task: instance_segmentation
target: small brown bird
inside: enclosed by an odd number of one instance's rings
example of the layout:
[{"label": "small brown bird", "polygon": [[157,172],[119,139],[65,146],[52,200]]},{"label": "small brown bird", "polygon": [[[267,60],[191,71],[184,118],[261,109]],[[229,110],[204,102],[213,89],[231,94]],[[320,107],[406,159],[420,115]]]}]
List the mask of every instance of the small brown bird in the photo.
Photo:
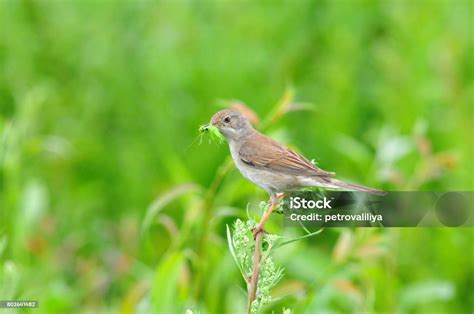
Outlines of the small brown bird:
[{"label": "small brown bird", "polygon": [[381,195],[385,194],[383,191],[342,181],[334,178],[335,173],[322,170],[296,152],[255,130],[247,119],[238,111],[228,109],[217,112],[212,118],[210,124],[218,128],[229,144],[231,155],[236,166],[244,177],[269,193],[271,205],[255,232],[260,232],[271,212],[279,201],[278,193],[297,190],[306,187],[316,187],[362,191]]}]

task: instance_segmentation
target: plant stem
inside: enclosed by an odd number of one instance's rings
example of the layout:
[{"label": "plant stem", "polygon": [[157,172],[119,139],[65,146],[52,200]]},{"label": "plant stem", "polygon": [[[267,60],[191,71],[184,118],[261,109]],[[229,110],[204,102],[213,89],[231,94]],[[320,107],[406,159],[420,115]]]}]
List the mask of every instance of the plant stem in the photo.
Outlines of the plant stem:
[{"label": "plant stem", "polygon": [[199,300],[199,295],[202,290],[201,286],[203,281],[205,261],[207,261],[206,254],[207,254],[206,245],[210,231],[209,228],[209,222],[212,215],[212,210],[217,192],[224,178],[234,166],[232,160],[229,156],[218,169],[216,174],[210,187],[206,193],[203,206],[203,219],[201,223],[201,228],[202,232],[198,241],[197,254],[200,257],[197,259],[198,263],[197,267],[200,271],[197,271],[194,286],[194,295],[196,300]]},{"label": "plant stem", "polygon": [[258,281],[260,266],[261,252],[261,248],[263,236],[263,229],[257,232],[255,240],[255,249],[253,261],[253,269],[249,284],[248,285],[248,296],[247,309],[246,313],[249,314],[251,310],[252,303],[256,298],[257,289],[258,285]]},{"label": "plant stem", "polygon": [[[264,227],[269,217],[273,210],[277,205],[272,203],[270,207],[268,208],[261,221],[256,228],[255,233],[255,248],[253,260],[253,265],[252,274],[250,280],[248,284],[248,295],[247,314],[250,314],[252,302],[256,299],[260,266],[261,256],[261,251],[262,241],[264,232]],[[277,198],[279,199],[284,195],[282,194]]]}]

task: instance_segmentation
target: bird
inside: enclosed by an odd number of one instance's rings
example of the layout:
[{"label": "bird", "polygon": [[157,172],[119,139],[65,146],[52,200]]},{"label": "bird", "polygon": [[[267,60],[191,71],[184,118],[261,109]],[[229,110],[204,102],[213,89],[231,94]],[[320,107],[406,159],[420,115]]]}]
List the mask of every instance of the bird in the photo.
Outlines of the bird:
[{"label": "bird", "polygon": [[214,114],[209,124],[217,128],[224,137],[229,145],[231,156],[236,167],[244,177],[267,192],[270,197],[270,205],[260,222],[254,230],[254,235],[262,230],[265,223],[285,192],[294,191],[309,187],[314,187],[368,192],[379,195],[386,194],[381,190],[346,182],[335,178],[335,173],[323,170],[297,152],[256,130],[243,114],[233,109],[224,109]]}]

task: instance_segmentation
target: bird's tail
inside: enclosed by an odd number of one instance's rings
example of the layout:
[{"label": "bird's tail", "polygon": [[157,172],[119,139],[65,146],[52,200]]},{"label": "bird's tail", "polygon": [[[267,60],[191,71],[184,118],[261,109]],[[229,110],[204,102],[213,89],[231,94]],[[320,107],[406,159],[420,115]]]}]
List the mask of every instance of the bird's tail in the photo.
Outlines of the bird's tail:
[{"label": "bird's tail", "polygon": [[386,195],[387,193],[381,190],[364,186],[350,183],[336,179],[331,178],[329,183],[337,188],[359,191],[368,192],[377,195]]},{"label": "bird's tail", "polygon": [[367,192],[378,195],[386,195],[386,192],[376,189],[364,186],[354,184],[339,180],[334,178],[324,177],[308,177],[310,178],[305,178],[301,181],[302,185],[310,187],[321,187],[333,189],[340,189],[360,191]]}]

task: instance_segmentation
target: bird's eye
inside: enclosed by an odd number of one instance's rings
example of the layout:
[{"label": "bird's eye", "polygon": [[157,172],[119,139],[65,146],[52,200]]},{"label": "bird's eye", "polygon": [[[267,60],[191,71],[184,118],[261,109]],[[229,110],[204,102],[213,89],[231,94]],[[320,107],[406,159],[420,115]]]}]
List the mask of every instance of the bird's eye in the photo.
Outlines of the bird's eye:
[{"label": "bird's eye", "polygon": [[226,123],[229,123],[230,121],[230,117],[225,117],[223,121]]}]

